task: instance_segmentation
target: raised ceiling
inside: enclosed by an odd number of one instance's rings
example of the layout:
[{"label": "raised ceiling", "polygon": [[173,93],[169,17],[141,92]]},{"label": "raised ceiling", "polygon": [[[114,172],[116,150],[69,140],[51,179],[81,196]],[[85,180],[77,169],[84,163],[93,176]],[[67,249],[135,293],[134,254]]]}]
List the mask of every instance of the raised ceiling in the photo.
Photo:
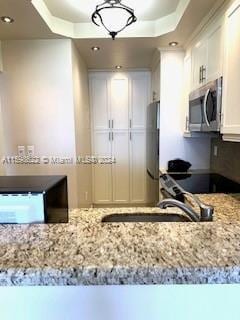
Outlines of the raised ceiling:
[{"label": "raised ceiling", "polygon": [[[44,0],[45,3],[53,16],[58,17],[62,19],[67,20],[74,23],[89,22],[92,13],[95,9],[97,5],[104,1],[98,0]],[[135,13],[139,20],[155,20],[168,15],[176,11],[178,5],[181,0],[149,0],[145,1],[137,0],[123,0],[124,4],[135,9]]]},{"label": "raised ceiling", "polygon": [[[117,38],[114,42],[109,38],[105,38],[75,39],[74,41],[78,48],[81,55],[90,69],[112,69],[115,65],[119,64],[127,68],[149,68],[154,51],[159,47],[166,47],[170,41],[178,41],[181,47],[184,46],[187,41],[201,21],[214,7],[215,9],[228,0],[191,0],[177,26],[173,31],[158,37],[147,37]],[[0,9],[1,15],[8,15],[14,18],[15,22],[11,25],[0,23],[0,40],[42,39],[55,38],[64,38],[57,33],[52,32],[44,20],[32,4],[30,0],[0,0]],[[96,45],[102,49],[97,52],[93,52],[90,48]],[[59,4],[64,0],[58,0]],[[94,0],[87,0],[90,2]]]},{"label": "raised ceiling", "polygon": [[[97,4],[101,4],[104,0],[32,0],[32,3],[35,7],[46,23],[53,32],[59,34],[69,37],[78,39],[83,38],[106,38],[110,36],[103,29],[98,27],[91,22],[91,16]],[[137,22],[128,27],[126,31],[125,30],[118,35],[121,37],[156,37],[175,30],[191,0],[123,0],[123,3],[135,9],[137,18],[138,18]]]}]

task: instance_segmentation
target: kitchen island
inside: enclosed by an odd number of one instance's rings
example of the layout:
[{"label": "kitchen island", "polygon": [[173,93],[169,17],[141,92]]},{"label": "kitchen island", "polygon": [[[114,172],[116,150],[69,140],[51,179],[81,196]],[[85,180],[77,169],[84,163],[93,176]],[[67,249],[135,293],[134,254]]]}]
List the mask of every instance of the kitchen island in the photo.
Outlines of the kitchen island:
[{"label": "kitchen island", "polygon": [[[200,198],[207,203],[215,207],[214,223],[133,223],[105,224],[101,223],[102,216],[113,213],[134,212],[167,212],[156,208],[87,209],[75,209],[70,214],[70,220],[68,224],[47,225],[0,225],[0,286],[6,286],[47,285],[51,286],[74,285],[126,285],[181,284],[227,284],[240,283],[240,196],[234,195],[217,194],[213,195],[201,195]],[[170,208],[168,212],[179,212],[174,208]]]}]

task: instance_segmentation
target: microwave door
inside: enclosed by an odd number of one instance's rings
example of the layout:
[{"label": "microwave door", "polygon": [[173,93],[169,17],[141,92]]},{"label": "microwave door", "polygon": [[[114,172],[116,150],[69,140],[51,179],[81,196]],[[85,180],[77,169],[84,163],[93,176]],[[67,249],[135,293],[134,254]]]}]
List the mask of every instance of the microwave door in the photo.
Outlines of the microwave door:
[{"label": "microwave door", "polygon": [[202,97],[200,97],[196,99],[190,101],[189,108],[189,127],[190,131],[194,131],[198,132],[201,131],[202,127],[202,117],[203,119],[202,112],[202,101],[203,101]]}]

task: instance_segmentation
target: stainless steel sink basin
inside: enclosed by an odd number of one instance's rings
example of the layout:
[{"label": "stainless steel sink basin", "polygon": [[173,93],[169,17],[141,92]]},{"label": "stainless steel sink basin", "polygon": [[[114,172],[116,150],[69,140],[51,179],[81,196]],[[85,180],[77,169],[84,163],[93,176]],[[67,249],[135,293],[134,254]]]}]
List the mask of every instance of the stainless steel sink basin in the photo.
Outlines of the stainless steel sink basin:
[{"label": "stainless steel sink basin", "polygon": [[187,217],[183,215],[175,214],[153,214],[137,213],[131,214],[125,213],[123,214],[111,214],[103,217],[102,220],[103,223],[138,223],[142,222],[146,223],[163,222],[191,222],[191,220]]}]

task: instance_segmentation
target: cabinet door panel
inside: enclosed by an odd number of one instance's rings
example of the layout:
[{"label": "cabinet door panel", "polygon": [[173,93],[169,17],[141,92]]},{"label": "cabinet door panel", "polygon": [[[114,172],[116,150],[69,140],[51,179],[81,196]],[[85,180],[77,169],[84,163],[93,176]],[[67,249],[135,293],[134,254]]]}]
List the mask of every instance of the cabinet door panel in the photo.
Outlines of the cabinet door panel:
[{"label": "cabinet door panel", "polygon": [[222,75],[222,62],[223,56],[222,51],[223,53],[222,38],[222,30],[223,30],[221,22],[220,23],[216,25],[214,29],[210,34],[208,37],[208,59],[207,76],[209,82],[218,78]]},{"label": "cabinet door panel", "polygon": [[224,83],[223,88],[223,114],[222,133],[227,134],[240,134],[240,106],[239,108],[240,94],[239,86],[240,80],[240,40],[240,1],[237,1],[237,4],[232,7],[227,16],[226,29],[225,57],[224,62],[224,68],[223,79]]},{"label": "cabinet door panel", "polygon": [[[98,164],[93,166],[93,183],[94,203],[110,203],[112,200],[112,179],[111,164]],[[106,131],[106,132],[103,131],[99,132],[94,132],[93,141],[93,146],[94,150],[93,155],[98,156],[111,156],[111,133]]]},{"label": "cabinet door panel", "polygon": [[93,130],[100,130],[105,129],[105,130],[109,128],[109,118],[108,97],[108,82],[107,78],[92,78],[90,81],[91,98],[92,110],[92,118]]},{"label": "cabinet door panel", "polygon": [[146,134],[143,130],[142,132],[131,132],[130,135],[130,171],[131,181],[130,185],[131,187],[131,203],[145,203],[146,201],[146,144]]},{"label": "cabinet door panel", "polygon": [[120,132],[122,131],[113,131],[112,152],[112,156],[116,158],[116,163],[112,165],[113,179],[113,201],[117,203],[128,203],[130,199],[129,193],[129,139],[129,135],[128,131]]},{"label": "cabinet door panel", "polygon": [[134,76],[131,80],[131,103],[130,112],[131,128],[134,129],[142,129],[146,128],[146,112],[147,106],[149,102],[149,78],[140,74],[141,75]]},{"label": "cabinet door panel", "polygon": [[128,119],[129,97],[129,91],[128,78],[124,77],[119,77],[111,79],[111,92],[110,96],[111,102],[111,113],[112,125],[112,129],[128,129]]},{"label": "cabinet door panel", "polygon": [[[193,90],[198,88],[202,86],[206,81],[207,80],[201,80],[200,77],[200,69],[202,66],[206,68],[207,62],[207,41],[203,40],[201,42],[197,43],[192,52],[192,61],[193,65],[192,76],[192,88]],[[206,78],[206,70],[204,73],[204,77]]]}]

